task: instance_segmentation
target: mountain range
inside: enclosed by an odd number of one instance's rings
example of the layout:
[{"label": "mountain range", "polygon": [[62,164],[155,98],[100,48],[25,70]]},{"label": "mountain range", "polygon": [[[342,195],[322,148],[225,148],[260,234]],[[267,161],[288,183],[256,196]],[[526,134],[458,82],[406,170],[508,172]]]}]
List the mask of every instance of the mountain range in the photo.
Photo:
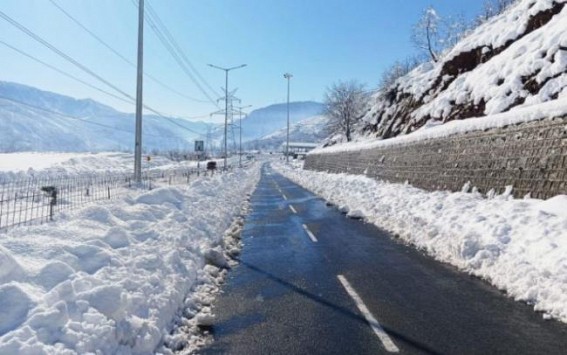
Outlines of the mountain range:
[{"label": "mountain range", "polygon": [[[0,152],[33,151],[59,151],[70,152],[93,151],[132,151],[134,137],[135,115],[130,113],[124,113],[90,99],[77,99],[20,84],[0,81]],[[145,150],[191,150],[195,139],[204,139],[211,124],[203,121],[192,121],[171,117],[164,117],[153,115],[144,115],[143,142]],[[242,122],[244,142],[259,139],[284,127],[287,122],[287,104],[277,104],[252,111]],[[322,111],[322,104],[314,102],[292,102],[290,106],[290,122],[296,123],[316,115]],[[223,139],[224,124],[216,124],[212,126],[211,137],[217,144]],[[238,140],[238,132],[234,133]],[[309,137],[312,142],[314,137]]]}]

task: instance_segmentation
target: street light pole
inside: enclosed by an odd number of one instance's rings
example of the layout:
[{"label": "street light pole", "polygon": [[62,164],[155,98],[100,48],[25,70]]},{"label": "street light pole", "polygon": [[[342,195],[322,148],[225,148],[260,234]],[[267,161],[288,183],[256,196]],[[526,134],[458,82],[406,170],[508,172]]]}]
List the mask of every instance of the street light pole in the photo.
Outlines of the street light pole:
[{"label": "street light pole", "polygon": [[242,64],[242,65],[229,68],[225,68],[217,66],[210,64],[207,65],[210,67],[225,71],[225,115],[224,138],[224,170],[227,170],[227,157],[228,153],[227,144],[227,138],[228,116],[228,99],[229,101],[228,92],[228,72],[232,70],[238,69],[246,66],[246,64]]},{"label": "street light pole", "polygon": [[287,129],[286,150],[286,163],[289,163],[289,143],[290,123],[290,80],[293,76],[293,75],[289,73],[285,73],[283,78],[287,79]]},{"label": "street light pole", "polygon": [[142,179],[141,167],[142,165],[142,116],[143,102],[142,104],[143,96],[143,40],[144,18],[144,0],[139,0],[138,46],[137,61],[137,80],[136,103],[135,139],[135,147],[134,152],[135,156],[134,169],[134,181],[140,186]]}]

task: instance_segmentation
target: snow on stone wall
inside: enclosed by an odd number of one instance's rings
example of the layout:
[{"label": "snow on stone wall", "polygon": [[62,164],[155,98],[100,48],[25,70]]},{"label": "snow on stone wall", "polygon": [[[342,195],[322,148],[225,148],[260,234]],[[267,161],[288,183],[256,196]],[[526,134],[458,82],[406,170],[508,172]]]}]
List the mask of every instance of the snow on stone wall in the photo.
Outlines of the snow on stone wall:
[{"label": "snow on stone wall", "polygon": [[429,190],[442,190],[460,191],[467,183],[485,193],[493,189],[497,192],[504,192],[507,186],[513,186],[514,197],[522,197],[528,194],[535,198],[547,198],[561,194],[567,194],[567,115],[559,118],[542,120],[483,131],[475,131],[451,136],[412,142],[400,145],[388,145],[356,150],[314,153],[307,156],[304,169],[337,173],[364,174],[375,179],[393,182],[408,182],[414,186]]}]

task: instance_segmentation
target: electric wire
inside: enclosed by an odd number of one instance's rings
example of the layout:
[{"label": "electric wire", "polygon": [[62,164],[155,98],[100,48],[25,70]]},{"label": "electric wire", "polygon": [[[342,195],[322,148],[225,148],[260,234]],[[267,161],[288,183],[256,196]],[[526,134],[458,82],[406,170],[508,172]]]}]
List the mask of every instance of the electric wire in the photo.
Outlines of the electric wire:
[{"label": "electric wire", "polygon": [[167,27],[161,19],[158,14],[153,8],[148,0],[147,7],[150,14],[154,20],[161,28],[163,32],[175,48],[187,65],[192,69],[194,73],[209,90],[216,96],[220,96],[220,94],[214,90],[208,82],[204,78],[189,59],[183,50],[179,45]]},{"label": "electric wire", "polygon": [[[53,0],[48,0],[58,9],[72,21],[81,28],[102,45],[113,53],[123,61],[135,69],[137,67],[135,63],[123,55],[118,51],[111,46],[96,34],[90,30],[77,19]],[[182,93],[166,84],[161,81],[148,73],[144,71],[144,75],[148,78],[164,88],[182,97],[195,102],[208,102],[208,101],[195,98]]]},{"label": "electric wire", "polygon": [[[46,47],[80,69],[102,82],[127,98],[133,103],[135,103],[136,99],[88,68],[57,48],[53,45],[36,34],[0,10],[0,17],[33,39]],[[145,104],[142,106],[147,110],[168,121],[181,128],[198,135],[203,136],[204,134],[184,126],[172,120],[171,118],[167,117],[158,111]]]},{"label": "electric wire", "polygon": [[[167,38],[165,34],[157,23],[152,14],[152,12],[147,12],[147,16],[144,17],[146,21],[164,47],[176,62],[182,70],[208,100],[210,102],[215,106],[218,107],[218,103],[211,96],[203,87],[195,77],[188,66],[182,58],[182,54],[178,53],[174,46]],[[135,0],[132,0],[132,3],[137,7],[138,5]]]},{"label": "electric wire", "polygon": [[172,46],[167,40],[164,35],[150,17],[146,17],[146,20],[162,44],[172,57],[175,60],[182,70],[197,87],[203,94],[214,106],[218,107],[218,103],[206,92],[202,86],[196,79],[184,63],[179,55]]},{"label": "electric wire", "polygon": [[83,80],[54,66],[47,63],[28,53],[24,52],[24,51],[13,46],[1,40],[0,39],[0,44],[1,44],[26,57],[51,69],[59,73],[60,74],[72,79],[80,83],[98,91],[121,101],[128,103],[132,103],[131,101],[102,89]]},{"label": "electric wire", "polygon": [[50,43],[39,36],[0,10],[0,17],[18,29],[26,34],[33,39],[46,47],[61,57],[77,67],[95,78],[119,93],[124,96],[134,101],[136,100],[133,97],[91,70],[70,56],[66,54],[54,46]]},{"label": "electric wire", "polygon": [[[35,105],[16,99],[3,96],[0,96],[0,100],[3,100],[22,105],[28,107],[32,109],[38,110],[57,115],[61,117],[75,120],[84,122],[88,124],[94,125],[109,129],[113,131],[120,131],[132,134],[135,132],[129,130],[121,129],[113,126],[107,125],[100,123],[91,121],[87,119],[59,112],[42,107]],[[157,137],[160,138],[175,139],[184,140],[178,137],[159,135],[145,133],[145,136]]]}]

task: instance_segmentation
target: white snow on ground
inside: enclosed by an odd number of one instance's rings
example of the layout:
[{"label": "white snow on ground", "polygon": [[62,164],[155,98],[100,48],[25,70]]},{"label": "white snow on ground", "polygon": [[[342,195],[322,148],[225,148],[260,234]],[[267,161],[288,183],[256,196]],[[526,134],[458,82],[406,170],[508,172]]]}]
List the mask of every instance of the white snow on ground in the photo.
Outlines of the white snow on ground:
[{"label": "white snow on ground", "polygon": [[477,193],[454,193],[443,191],[429,192],[406,185],[381,182],[362,176],[339,174],[331,174],[295,169],[274,163],[274,168],[297,183],[319,195],[355,217],[363,217],[366,221],[391,232],[441,261],[455,265],[462,270],[485,279],[514,298],[534,305],[535,310],[546,312],[546,314],[567,323],[567,196],[558,196],[546,201],[534,199],[519,200],[503,195],[489,200]]},{"label": "white snow on ground", "polygon": [[133,191],[124,199],[98,203],[58,217],[58,221],[40,226],[15,228],[0,237],[0,354],[73,354],[77,353],[124,354],[148,354],[156,351],[173,328],[174,323],[196,283],[206,278],[203,274],[212,272],[208,263],[219,264],[223,253],[223,235],[240,212],[247,193],[251,193],[259,178],[258,164],[248,169],[196,179],[188,186],[158,188],[151,191]]},{"label": "white snow on ground", "polygon": [[355,141],[323,148],[319,148],[312,150],[309,154],[333,153],[347,151],[354,151],[412,143],[431,139],[447,137],[452,135],[503,127],[548,118],[562,117],[567,114],[567,98],[556,100],[533,106],[514,109],[508,112],[485,117],[471,118],[465,120],[453,121],[442,124],[438,124],[430,123],[421,129],[409,134],[383,140],[367,140]]},{"label": "white snow on ground", "polygon": [[[0,181],[31,177],[48,176],[66,176],[84,174],[128,173],[133,172],[134,158],[132,153],[109,152],[93,153],[72,153],[50,152],[20,152],[18,153],[0,153]],[[163,170],[183,168],[192,168],[197,166],[197,161],[189,161],[175,162],[165,157],[150,155],[151,160],[147,162],[145,154],[142,164],[144,171],[151,170]],[[201,161],[201,166],[205,165]]]}]

